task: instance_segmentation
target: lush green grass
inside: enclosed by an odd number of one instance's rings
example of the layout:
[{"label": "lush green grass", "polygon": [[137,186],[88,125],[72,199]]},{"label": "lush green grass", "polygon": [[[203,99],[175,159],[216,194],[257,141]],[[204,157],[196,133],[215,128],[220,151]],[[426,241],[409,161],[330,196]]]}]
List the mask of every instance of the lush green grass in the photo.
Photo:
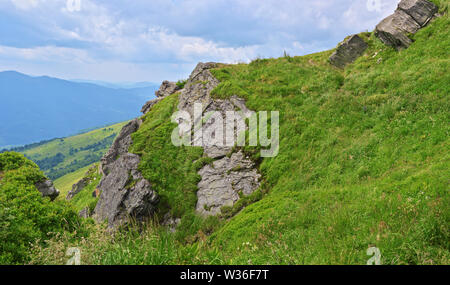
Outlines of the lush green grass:
[{"label": "lush green grass", "polygon": [[127,123],[125,122],[102,128],[67,138],[57,139],[29,148],[25,147],[25,150],[17,150],[38,164],[45,174],[52,179],[57,179],[63,176],[74,172],[93,163],[98,162],[111,145],[115,137],[121,129]]},{"label": "lush green grass", "polygon": [[281,134],[280,153],[276,158],[262,160],[261,169],[270,192],[264,199],[246,208],[212,236],[212,245],[219,248],[232,263],[366,263],[365,250],[370,246],[378,246],[382,252],[384,263],[403,264],[449,263],[450,237],[449,233],[450,205],[448,190],[449,166],[448,144],[449,122],[450,43],[448,17],[442,17],[414,36],[415,42],[409,49],[399,52],[384,46],[372,35],[364,35],[370,46],[365,55],[343,72],[330,67],[326,61],[331,51],[308,56],[255,61],[249,65],[237,65],[219,69],[213,73],[223,82],[215,91],[216,96],[222,98],[230,95],[223,86],[232,86],[247,98],[249,108],[256,110],[279,110],[281,115]]},{"label": "lush green grass", "polygon": [[[450,264],[450,251],[449,138],[450,22],[446,14],[415,35],[415,42],[409,49],[398,52],[384,45],[370,33],[361,34],[370,46],[365,55],[342,71],[329,65],[328,58],[332,51],[297,57],[256,60],[249,64],[227,65],[212,71],[222,83],[212,92],[216,98],[225,98],[236,94],[247,99],[247,106],[254,110],[280,110],[280,151],[278,157],[262,159],[259,168],[264,177],[261,189],[229,212],[237,215],[204,221],[194,214],[196,184],[199,178],[196,171],[207,160],[199,160],[202,151],[195,148],[175,148],[170,142],[170,134],[175,126],[169,120],[177,105],[176,94],[166,98],[144,117],[145,121],[139,131],[133,135],[134,145],[130,150],[142,156],[141,170],[162,197],[161,215],[169,211],[175,216],[182,218],[182,224],[175,235],[150,223],[142,235],[123,231],[113,238],[101,228],[93,230],[91,239],[73,242],[64,238],[52,240],[52,247],[39,250],[36,257],[46,256],[44,252],[75,245],[82,247],[86,255],[86,263],[101,264],[166,264],[189,263],[264,264],[365,264],[369,257],[365,254],[368,247],[376,246],[380,249],[383,264]],[[59,263],[56,258],[36,259],[36,263]],[[251,148],[245,148],[256,160],[259,152]],[[433,1],[445,5],[441,12],[448,8],[448,1]]]}]

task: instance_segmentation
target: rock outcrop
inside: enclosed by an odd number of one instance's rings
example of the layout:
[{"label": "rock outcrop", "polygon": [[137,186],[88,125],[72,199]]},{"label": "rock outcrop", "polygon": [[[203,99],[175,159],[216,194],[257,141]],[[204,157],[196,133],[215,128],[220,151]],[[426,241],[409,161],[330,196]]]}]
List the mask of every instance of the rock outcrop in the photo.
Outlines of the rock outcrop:
[{"label": "rock outcrop", "polygon": [[329,59],[331,63],[335,66],[339,68],[344,68],[348,64],[353,62],[364,53],[368,46],[366,42],[357,35],[353,35],[347,39],[342,43],[338,46],[337,50],[333,53]]},{"label": "rock outcrop", "polygon": [[149,112],[155,104],[156,104],[164,98],[182,89],[174,82],[164,81],[163,82],[158,91],[154,92],[157,97],[156,99],[151,100],[144,104],[144,105],[141,110],[142,113],[145,114]]},{"label": "rock outcrop", "polygon": [[438,11],[438,7],[434,4],[426,0],[401,0],[395,13],[382,20],[376,27],[375,34],[382,42],[399,50],[405,48],[407,48],[411,45],[412,41],[408,36],[410,34],[415,34],[418,30],[427,25]]},{"label": "rock outcrop", "polygon": [[101,159],[101,169],[103,177],[98,186],[100,193],[100,197],[98,202],[94,211],[94,218],[100,222],[107,220],[109,227],[114,228],[127,223],[130,219],[134,219],[139,222],[144,220],[152,216],[160,199],[156,192],[152,190],[150,183],[146,180],[138,170],[138,166],[140,162],[140,157],[134,154],[128,153],[128,149],[132,143],[131,134],[137,130],[142,122],[138,119],[131,122],[124,127],[114,142],[107,154]]},{"label": "rock outcrop", "polygon": [[35,185],[37,189],[42,195],[42,197],[48,197],[52,200],[56,199],[59,195],[59,190],[57,190],[54,186],[52,181],[48,179],[38,183]]},{"label": "rock outcrop", "polygon": [[79,216],[82,218],[89,218],[90,216],[90,212],[89,207],[87,207],[83,208],[79,213]]},{"label": "rock outcrop", "polygon": [[[107,220],[110,227],[115,228],[128,222],[130,217],[142,222],[153,215],[160,198],[138,169],[140,156],[127,152],[132,143],[131,134],[137,131],[142,123],[141,119],[135,119],[125,126],[117,137],[110,149],[101,160],[100,170],[103,176],[97,188],[100,193],[100,198],[92,216],[98,221],[103,221]],[[213,163],[202,168],[199,172],[202,178],[198,186],[198,202],[196,208],[198,213],[204,215],[215,215],[220,213],[223,206],[232,206],[243,195],[249,195],[259,187],[260,176],[254,163],[240,151],[231,154],[232,148],[221,145],[209,145],[204,147],[204,155],[214,159]],[[157,94],[158,99],[147,102],[142,111],[146,113],[156,104],[165,97],[179,91],[180,91],[178,110],[188,112],[193,116],[195,103],[203,103],[203,114],[212,111],[219,111],[224,117],[227,111],[240,111],[241,116],[248,117],[253,113],[245,105],[245,100],[234,96],[226,100],[211,99],[211,92],[220,82],[210,73],[210,69],[216,67],[217,63],[199,63],[192,73],[185,86],[181,91],[175,83],[164,82]],[[161,222],[173,230],[181,220],[177,217],[167,217]],[[208,128],[211,124],[208,120],[203,127]],[[88,215],[85,211],[79,214]]]},{"label": "rock outcrop", "polygon": [[[206,165],[198,172],[201,177],[201,180],[198,185],[196,211],[200,214],[205,216],[210,215],[216,215],[221,213],[221,208],[225,206],[233,206],[239,199],[242,195],[249,195],[255,191],[259,186],[260,175],[257,170],[255,163],[248,158],[244,156],[242,152],[237,152],[230,154],[233,148],[224,146],[223,144],[211,145],[206,141],[202,141],[205,156],[216,159],[211,165]],[[187,111],[193,118],[194,106],[195,103],[202,103],[203,111],[203,115],[209,112],[219,111],[224,119],[227,111],[240,111],[241,117],[249,117],[252,112],[246,107],[243,99],[233,96],[229,99],[223,100],[211,98],[211,91],[220,83],[209,70],[218,66],[216,63],[199,63],[192,73],[184,88],[180,94],[178,109],[181,111]],[[207,121],[203,126],[204,130],[211,126],[211,122]],[[198,143],[194,137],[193,143]]]},{"label": "rock outcrop", "polygon": [[112,163],[118,159],[120,155],[128,153],[128,150],[132,143],[131,134],[137,131],[142,123],[140,119],[133,120],[123,127],[121,131],[106,154],[102,157],[100,167],[100,172],[103,176],[107,176],[109,172],[109,168],[112,164]]}]

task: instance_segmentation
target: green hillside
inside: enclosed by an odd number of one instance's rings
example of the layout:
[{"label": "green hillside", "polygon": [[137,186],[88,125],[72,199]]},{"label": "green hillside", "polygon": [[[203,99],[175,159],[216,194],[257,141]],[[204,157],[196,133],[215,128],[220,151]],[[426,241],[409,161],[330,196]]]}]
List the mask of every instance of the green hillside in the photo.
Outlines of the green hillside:
[{"label": "green hillside", "polygon": [[87,166],[79,169],[71,173],[69,173],[55,180],[54,183],[55,187],[60,191],[59,199],[64,199],[68,193],[72,188],[73,185],[75,184],[84,177],[86,173],[92,165]]},{"label": "green hillside", "polygon": [[67,174],[69,174],[99,161],[100,159],[109,148],[117,134],[127,122],[123,122],[114,125],[101,128],[74,136],[49,141],[13,149],[13,151],[21,152],[28,158],[34,161],[48,177],[55,180]]},{"label": "green hillside", "polygon": [[375,246],[381,250],[383,264],[450,264],[450,198],[448,184],[450,177],[449,143],[450,95],[450,23],[447,12],[448,1],[433,1],[441,4],[442,16],[411,37],[416,41],[407,49],[399,52],[382,44],[372,33],[360,34],[369,45],[364,55],[344,70],[336,69],[327,62],[333,50],[300,57],[285,56],[277,59],[257,59],[249,64],[223,65],[212,72],[222,83],[212,92],[217,99],[237,95],[246,99],[248,108],[257,111],[277,109],[280,113],[280,154],[273,158],[260,158],[258,148],[245,147],[244,152],[258,162],[263,178],[261,187],[252,195],[242,199],[220,217],[202,219],[194,213],[199,168],[210,161],[200,159],[202,149],[185,147],[177,148],[170,143],[170,137],[175,125],[169,119],[178,106],[178,93],[165,98],[143,117],[143,124],[133,136],[133,144],[129,151],[141,155],[140,171],[162,198],[157,218],[168,211],[181,218],[181,223],[174,234],[152,222],[143,229],[123,229],[112,236],[101,224],[91,229],[88,239],[71,238],[69,234],[51,239],[50,245],[33,248],[32,264],[60,264],[64,262],[64,250],[70,246],[80,247],[83,253],[83,262],[89,264],[367,264],[367,248]]}]

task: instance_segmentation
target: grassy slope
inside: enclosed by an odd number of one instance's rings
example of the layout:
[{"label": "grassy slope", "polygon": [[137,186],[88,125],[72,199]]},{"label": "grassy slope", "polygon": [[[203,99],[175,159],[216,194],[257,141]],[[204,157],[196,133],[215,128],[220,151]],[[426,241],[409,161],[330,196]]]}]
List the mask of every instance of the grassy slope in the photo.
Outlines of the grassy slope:
[{"label": "grassy slope", "polygon": [[[26,156],[36,162],[43,159],[52,157],[60,153],[64,156],[64,160],[51,169],[43,169],[45,174],[51,178],[56,179],[98,161],[107,150],[112,142],[115,135],[119,132],[126,122],[122,122],[114,125],[63,139],[56,139],[39,146],[23,151]],[[74,154],[70,152],[71,148],[80,150]],[[93,146],[98,143],[102,143],[102,145],[98,147]],[[90,148],[82,151],[81,148]]]},{"label": "grassy slope", "polygon": [[[182,217],[182,224],[175,235],[151,226],[142,234],[121,232],[112,239],[103,229],[93,231],[92,237],[77,243],[82,249],[87,263],[100,264],[175,264],[216,263],[247,264],[365,264],[369,258],[365,252],[370,245],[380,247],[383,264],[448,264],[450,257],[450,200],[448,192],[449,168],[449,76],[448,72],[450,51],[449,20],[447,14],[414,36],[416,41],[409,49],[399,52],[384,46],[371,34],[363,34],[370,46],[365,55],[342,71],[331,67],[327,61],[331,51],[300,57],[289,57],[255,61],[248,65],[230,65],[213,71],[222,82],[213,95],[221,98],[236,94],[247,99],[247,105],[254,110],[279,110],[281,117],[281,145],[278,157],[263,160],[259,168],[265,177],[261,189],[252,198],[253,203],[241,211],[242,202],[233,211],[236,215],[230,219],[204,221],[193,215],[198,168],[209,161],[198,160],[202,151],[173,147],[169,142],[174,125],[168,121],[177,104],[177,94],[166,98],[144,117],[145,122],[137,133],[133,135],[134,144],[131,151],[142,155],[141,170],[162,197],[161,215],[170,210],[173,215]],[[76,245],[60,239],[66,245],[41,249],[50,260],[35,259],[37,263],[61,263],[64,259],[64,247]]]},{"label": "grassy slope", "polygon": [[370,45],[365,55],[343,72],[330,67],[326,60],[332,52],[327,52],[301,57],[256,61],[249,65],[238,65],[216,70],[215,74],[222,82],[215,92],[218,97],[228,97],[230,87],[248,99],[248,107],[255,110],[279,110],[281,115],[281,144],[279,157],[264,160],[261,166],[270,193],[262,200],[249,206],[231,220],[212,237],[212,244],[220,248],[226,259],[233,263],[353,263],[364,264],[368,258],[365,251],[370,246],[380,247],[384,263],[405,264],[449,263],[450,237],[449,233],[450,201],[448,192],[449,166],[449,106],[450,22],[445,15],[414,36],[416,42],[408,49],[397,53],[393,49],[383,46],[373,35],[366,38]]}]

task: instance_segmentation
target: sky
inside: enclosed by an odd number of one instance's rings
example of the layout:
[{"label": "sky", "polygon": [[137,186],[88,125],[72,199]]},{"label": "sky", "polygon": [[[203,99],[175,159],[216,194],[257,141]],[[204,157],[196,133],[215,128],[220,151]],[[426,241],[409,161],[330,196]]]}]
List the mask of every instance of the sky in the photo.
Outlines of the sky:
[{"label": "sky", "polygon": [[281,57],[285,51],[292,56],[309,54],[333,48],[348,35],[374,29],[376,24],[395,10],[399,0],[161,0],[0,0],[0,71],[13,70],[35,76],[45,75],[66,79],[81,79],[114,82],[157,82],[187,78],[197,63],[211,61],[229,63],[248,62],[257,58]]}]

